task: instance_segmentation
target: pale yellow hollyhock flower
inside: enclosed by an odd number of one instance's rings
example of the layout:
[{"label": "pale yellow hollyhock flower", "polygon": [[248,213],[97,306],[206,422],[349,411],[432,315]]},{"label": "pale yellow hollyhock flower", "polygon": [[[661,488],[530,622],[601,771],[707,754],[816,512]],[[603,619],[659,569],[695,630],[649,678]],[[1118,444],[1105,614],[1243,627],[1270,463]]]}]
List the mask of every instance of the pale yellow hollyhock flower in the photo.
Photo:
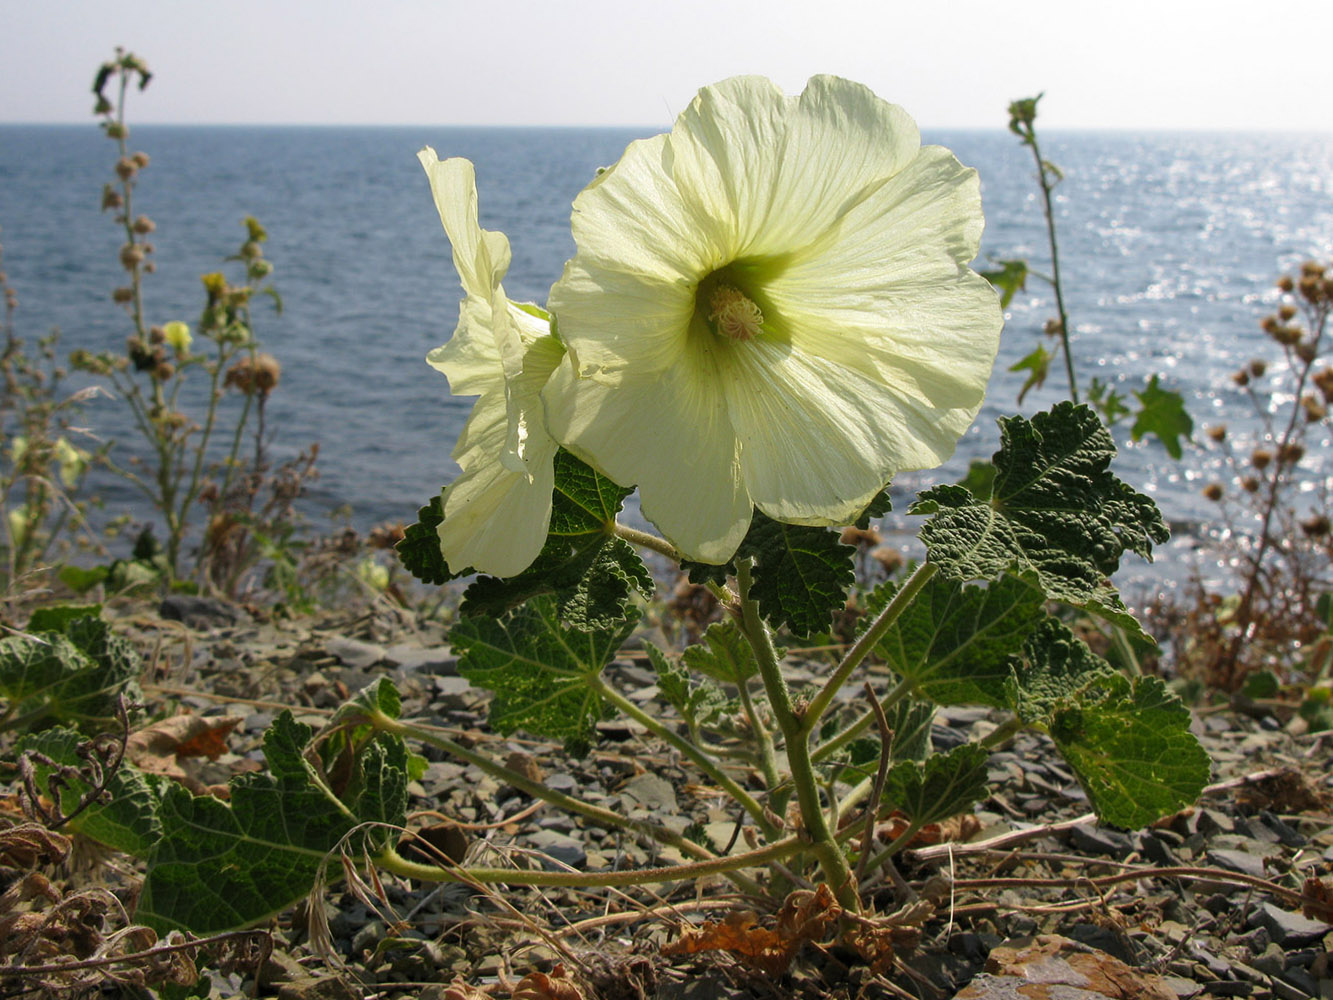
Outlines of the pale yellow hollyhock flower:
[{"label": "pale yellow hollyhock flower", "polygon": [[187,353],[192,343],[192,334],[189,326],[181,321],[171,321],[164,325],[163,330],[164,341],[179,355]]},{"label": "pale yellow hollyhock flower", "polygon": [[799,98],[788,98],[766,79],[748,76],[702,89],[668,134],[632,143],[618,163],[598,177],[574,202],[572,225],[578,249],[548,300],[573,364],[559,366],[544,394],[551,433],[567,448],[618,483],[639,486],[643,513],[689,558],[720,564],[734,554],[756,507],[776,520],[805,524],[846,524],[897,471],[933,467],[947,459],[980,407],[998,345],[1002,316],[996,293],[967,266],[978,250],[983,224],[977,175],[940,147],[922,147],[910,116],[852,81],[814,77]]},{"label": "pale yellow hollyhock flower", "polygon": [[428,362],[447,376],[452,394],[480,396],[452,453],[462,472],[443,492],[444,519],[439,529],[442,552],[452,573],[468,568],[500,576],[513,576],[531,564],[547,538],[554,481],[553,460],[557,445],[545,428],[540,399],[540,391],[565,352],[550,332],[548,315],[540,307],[508,301],[501,283],[511,260],[506,236],[479,228],[474,168],[465,158],[441,161],[429,146],[418,154],[428,175],[437,208],[453,249],[453,259],[465,293],[458,324],[451,340],[428,355]]},{"label": "pale yellow hollyhock flower", "polygon": [[75,486],[87,468],[88,453],[72,445],[63,435],[55,443],[54,454],[59,467],[59,474],[64,487],[71,489]]}]

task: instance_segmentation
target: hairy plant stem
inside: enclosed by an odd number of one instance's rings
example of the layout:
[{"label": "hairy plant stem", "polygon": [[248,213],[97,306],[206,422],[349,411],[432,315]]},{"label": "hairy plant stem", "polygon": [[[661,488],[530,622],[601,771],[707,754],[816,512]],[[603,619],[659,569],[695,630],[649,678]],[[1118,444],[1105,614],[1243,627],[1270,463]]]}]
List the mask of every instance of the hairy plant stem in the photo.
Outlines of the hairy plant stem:
[{"label": "hairy plant stem", "polygon": [[[391,717],[378,710],[366,710],[366,719],[377,730],[426,743],[478,767],[482,771],[532,796],[568,812],[583,816],[605,827],[625,829],[648,836],[660,843],[675,847],[686,855],[705,860],[715,860],[715,855],[700,845],[662,826],[629,818],[613,811],[595,806],[549,788],[487,757],[438,734]],[[762,889],[751,880],[733,874],[728,877],[744,891],[762,893]]]},{"label": "hairy plant stem", "polygon": [[890,601],[848,651],[841,662],[809,705],[803,726],[806,736],[816,730],[820,719],[841,687],[921,590],[937,572],[938,567],[929,561],[919,564]]},{"label": "hairy plant stem", "polygon": [[760,617],[758,603],[751,596],[751,559],[738,560],[737,577],[741,615],[740,625],[754,652],[772,711],[785,738],[789,769],[812,852],[817,859],[826,880],[843,906],[853,913],[860,912],[860,901],[849,864],[830,827],[820,800],[820,793],[810,756],[810,730],[806,727],[805,710],[797,711],[782,673],[770,633]]},{"label": "hairy plant stem", "polygon": [[782,780],[777,769],[775,748],[771,733],[759,715],[750,693],[748,681],[742,681],[738,686],[738,695],[748,720],[759,751],[759,766],[767,789],[771,791],[779,786]]},{"label": "hairy plant stem", "polygon": [[1059,319],[1062,348],[1072,401],[1076,404],[1080,402],[1069,339],[1068,320],[1063,298],[1054,212],[1047,164],[1040,154],[1035,128],[1030,128],[1026,135],[1026,141],[1032,150],[1038,169],[1038,179],[1043,198],[1044,211],[1052,260],[1051,283],[1054,291]]},{"label": "hairy plant stem", "polygon": [[410,861],[389,847],[374,857],[376,865],[395,874],[424,881],[598,888],[687,881],[719,874],[724,875],[746,891],[762,895],[762,889],[751,880],[738,874],[740,869],[759,867],[796,854],[807,848],[808,844],[800,837],[792,836],[748,853],[665,867],[604,872],[582,872],[436,866]]},{"label": "hairy plant stem", "polygon": [[599,678],[594,678],[593,683],[596,692],[626,715],[643,725],[651,732],[687,757],[743,807],[754,820],[768,841],[775,839],[779,831],[761,804],[722,769],[716,761],[700,748],[645,712]]},{"label": "hairy plant stem", "polygon": [[658,553],[677,564],[685,557],[666,540],[650,533],[638,530],[618,522],[613,522],[610,527],[611,533],[626,541]]}]

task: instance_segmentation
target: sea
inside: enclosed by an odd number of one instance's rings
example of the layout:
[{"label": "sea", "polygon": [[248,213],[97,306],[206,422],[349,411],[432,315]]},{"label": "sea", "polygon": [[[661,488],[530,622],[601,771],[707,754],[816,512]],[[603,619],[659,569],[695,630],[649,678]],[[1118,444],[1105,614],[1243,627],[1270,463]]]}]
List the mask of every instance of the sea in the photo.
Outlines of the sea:
[{"label": "sea", "polygon": [[[128,143],[151,157],[134,193],[133,210],[153,219],[156,271],[144,279],[148,322],[197,321],[204,300],[199,275],[225,268],[244,238],[243,217],[253,214],[269,231],[265,251],[284,305],[281,316],[261,302],[255,306],[255,335],[282,363],[282,379],[267,408],[271,455],[281,460],[318,441],[320,474],[301,503],[312,528],[321,531],[342,516],[359,529],[406,520],[458,472],[449,455],[473,399],[449,396],[446,383],[423,359],[454,330],[461,291],[417,151],[429,144],[443,157],[464,155],[475,163],[482,225],[508,235],[514,256],[504,285],[511,298],[542,303],[574,249],[569,230],[570,203],[599,167],[614,164],[628,143],[658,129],[572,128],[137,126]],[[1225,422],[1234,436],[1261,430],[1251,402],[1232,385],[1230,375],[1253,357],[1277,358],[1258,324],[1278,303],[1275,279],[1309,257],[1333,258],[1333,134],[1277,134],[1053,131],[1041,134],[1043,155],[1063,172],[1054,201],[1073,354],[1083,389],[1094,375],[1128,396],[1152,375],[1184,397],[1197,429],[1179,462],[1152,439],[1134,444],[1120,428],[1119,476],[1158,500],[1177,539],[1153,569],[1133,559],[1127,579],[1151,587],[1177,587],[1207,554],[1200,545],[1216,515],[1200,489],[1225,474],[1202,429]],[[59,328],[62,350],[123,351],[130,321],[109,295],[125,279],[117,257],[123,235],[99,203],[117,156],[115,145],[91,122],[85,126],[0,126],[0,263],[19,299],[14,329],[29,339]],[[1027,258],[1037,273],[1051,270],[1032,152],[1005,130],[927,132],[923,140],[944,145],[980,173],[987,222],[979,268],[994,259]],[[900,513],[917,489],[960,477],[970,459],[989,455],[998,445],[997,417],[1045,409],[1068,392],[1061,366],[1018,405],[1024,375],[1007,369],[1035,348],[1055,310],[1049,284],[1033,276],[1010,305],[997,364],[982,412],[945,469],[900,476],[893,490]],[[142,447],[119,401],[99,397],[87,403],[80,422],[127,457]],[[103,481],[106,515],[152,516],[141,496],[119,481]],[[917,520],[895,512],[883,526],[910,551]],[[1257,385],[1271,407],[1282,406],[1280,365]],[[1327,438],[1305,462],[1330,472]]]}]

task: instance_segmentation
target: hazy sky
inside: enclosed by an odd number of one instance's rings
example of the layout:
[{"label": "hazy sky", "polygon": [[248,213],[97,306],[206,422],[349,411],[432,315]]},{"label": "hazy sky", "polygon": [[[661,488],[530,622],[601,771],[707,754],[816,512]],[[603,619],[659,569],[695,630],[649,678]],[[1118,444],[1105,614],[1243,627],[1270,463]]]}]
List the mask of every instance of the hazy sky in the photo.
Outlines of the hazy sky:
[{"label": "hazy sky", "polygon": [[135,97],[131,118],[139,122],[268,122],[416,124],[668,124],[699,86],[739,73],[763,73],[794,94],[815,72],[851,77],[905,108],[925,127],[1003,127],[1008,100],[1046,90],[1041,122],[1048,127],[1333,129],[1329,52],[1333,52],[1333,3],[1323,0],[1291,6],[1247,0],[560,0],[377,0],[0,0],[0,121],[89,122],[94,69],[120,44],[145,58],[156,75],[147,92]]}]

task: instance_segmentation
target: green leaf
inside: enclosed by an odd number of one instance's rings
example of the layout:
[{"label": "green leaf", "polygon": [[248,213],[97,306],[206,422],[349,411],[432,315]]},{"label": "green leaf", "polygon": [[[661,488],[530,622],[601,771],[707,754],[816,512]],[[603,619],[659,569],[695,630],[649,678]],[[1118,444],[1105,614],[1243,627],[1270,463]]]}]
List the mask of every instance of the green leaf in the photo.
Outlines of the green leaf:
[{"label": "green leaf", "polygon": [[987,796],[987,764],[990,754],[976,743],[964,743],[946,752],[931,755],[923,762],[907,760],[893,766],[888,773],[885,786],[884,800],[903,813],[909,821],[919,826],[941,821],[965,811]]},{"label": "green leaf", "polygon": [[426,505],[419,509],[417,521],[405,529],[404,536],[395,547],[401,562],[412,575],[426,584],[440,585],[451,580],[471,573],[471,569],[465,569],[458,573],[451,573],[441,550],[438,529],[443,520],[442,497],[438,494]]},{"label": "green leaf", "polygon": [[974,497],[988,496],[992,493],[996,472],[995,466],[988,460],[972,460],[962,481],[958,484],[969,491]]},{"label": "green leaf", "polygon": [[[145,858],[163,834],[158,811],[170,779],[141,771],[123,760],[105,785],[106,797],[73,817],[65,827],[115,850]],[[85,739],[75,730],[60,727],[26,735],[14,747],[17,755],[33,751],[72,771],[67,771],[59,792],[61,812],[66,814],[74,812],[82,797],[92,791],[92,785],[73,774],[87,765],[87,758],[78,752]],[[49,798],[55,799],[50,779],[56,767],[32,758],[38,791]]]},{"label": "green leaf", "polygon": [[1276,674],[1269,670],[1259,670],[1247,674],[1239,692],[1243,697],[1251,699],[1270,699],[1278,697],[1281,691],[1281,683]]},{"label": "green leaf", "polygon": [[794,635],[803,637],[828,629],[834,612],[844,607],[848,590],[854,579],[854,548],[841,543],[839,532],[828,528],[794,525],[775,521],[756,510],[751,526],[737,553],[737,558],[754,557],[755,563],[751,597],[758,600],[760,613],[771,625],[788,627]]},{"label": "green leaf", "polygon": [[107,579],[110,574],[110,569],[106,566],[98,566],[90,568],[82,568],[70,565],[65,565],[60,568],[57,574],[59,580],[75,593],[82,595]]},{"label": "green leaf", "polygon": [[[738,625],[732,619],[709,625],[701,638],[701,642],[687,648],[681,656],[685,667],[724,683],[739,686],[758,673],[758,665],[751,645]],[[784,651],[778,651],[779,660]]]},{"label": "green leaf", "polygon": [[63,633],[74,620],[81,618],[100,618],[101,605],[64,605],[33,610],[25,629],[30,633],[46,631]]},{"label": "green leaf", "polygon": [[1027,371],[1028,375],[1018,394],[1017,401],[1020,406],[1028,392],[1033,388],[1041,388],[1048,376],[1051,363],[1056,357],[1045,349],[1045,345],[1039,344],[1033,351],[1009,367],[1008,371],[1013,372]]},{"label": "green leaf", "polygon": [[1088,400],[1100,414],[1107,427],[1114,427],[1117,422],[1131,412],[1124,402],[1124,396],[1101,380],[1094,377],[1088,389]]},{"label": "green leaf", "polygon": [[544,594],[556,595],[562,621],[593,632],[616,627],[632,613],[635,592],[650,597],[654,588],[651,577],[634,547],[611,533],[617,512],[632,489],[622,488],[562,449],[555,456],[555,484],[549,538],[530,567],[512,578],[481,577],[466,590],[460,612],[463,616],[498,616],[525,601]]},{"label": "green leaf", "polygon": [[539,736],[562,739],[571,753],[583,753],[592,743],[595,724],[608,713],[597,688],[600,672],[632,631],[638,619],[637,610],[616,628],[592,630],[571,629],[562,624],[556,602],[548,596],[534,599],[504,619],[480,618],[463,619],[450,632],[450,642],[460,655],[459,673],[472,683],[496,692],[489,709],[489,724],[502,735],[521,729]]},{"label": "green leaf", "polygon": [[676,709],[693,734],[701,727],[711,725],[735,707],[717,685],[708,680],[697,682],[692,679],[689,670],[668,658],[664,652],[649,642],[645,648],[658,677],[658,688],[664,699]]},{"label": "green leaf", "polygon": [[335,878],[339,868],[333,853],[341,848],[353,857],[366,850],[372,854],[392,842],[404,822],[407,798],[406,751],[401,740],[381,733],[358,748],[344,798],[340,800],[319,777],[307,754],[313,731],[283,711],[264,736],[264,752],[269,771],[242,775],[231,780],[229,803],[209,796],[195,797],[178,785],[168,788],[161,807],[162,837],[151,854],[136,919],[161,932],[176,928],[204,935],[237,929],[268,919],[308,895],[326,861]]},{"label": "green leaf", "polygon": [[1019,416],[1001,420],[1002,446],[992,459],[997,473],[990,498],[983,501],[959,486],[940,486],[922,493],[909,513],[934,514],[920,532],[931,560],[946,574],[961,579],[998,579],[1007,571],[1033,575],[1049,598],[1080,607],[1144,635],[1108,581],[1127,550],[1151,560],[1152,544],[1164,542],[1170,536],[1155,503],[1115,477],[1109,468],[1116,447],[1092,409],[1064,401],[1048,412],[1035,415],[1030,422]]},{"label": "green leaf", "polygon": [[1129,829],[1142,827],[1196,802],[1210,776],[1209,757],[1189,729],[1189,711],[1158,677],[1128,677],[1112,672],[1098,675],[1071,696],[1060,701],[1050,713],[1047,727],[1056,745],[1077,776],[1100,820]]},{"label": "green leaf", "polygon": [[1160,389],[1158,375],[1153,375],[1143,392],[1134,391],[1134,395],[1140,403],[1140,409],[1131,430],[1131,437],[1136,442],[1149,434],[1157,437],[1172,458],[1179,460],[1183,454],[1180,438],[1191,439],[1194,422],[1186,410],[1181,393]]},{"label": "green leaf", "polygon": [[1093,679],[1114,672],[1108,663],[1099,657],[1066,626],[1057,619],[1047,617],[1023,645],[1025,665],[1017,665],[1005,685],[1005,702],[1026,724],[1044,726],[1057,706],[1064,700],[1073,697]]},{"label": "green leaf", "polygon": [[[890,763],[895,764],[902,761],[924,762],[930,753],[930,728],[936,712],[936,705],[909,696],[902,698],[886,709],[886,721],[892,736]],[[851,784],[876,776],[881,752],[881,740],[876,737],[864,737],[848,743],[843,752],[829,758],[829,762],[841,768],[837,780]]]},{"label": "green leaf", "polygon": [[97,618],[85,617],[65,620],[63,631],[44,631],[0,640],[0,697],[6,704],[3,721],[13,727],[20,719],[25,729],[48,725],[53,721],[74,723],[83,733],[94,734],[118,724],[116,713],[119,695],[124,693],[130,703],[143,698],[136,681],[141,669],[141,659],[129,643],[111,633],[108,624]]},{"label": "green leaf", "polygon": [[[914,693],[939,705],[978,704],[1001,706],[1006,703],[1006,684],[1016,664],[1023,642],[1044,619],[1045,594],[1033,582],[1007,575],[989,586],[969,585],[937,573],[906,608],[875,648],[889,667],[912,684]],[[867,599],[869,622],[899,589],[891,582],[878,586]]]},{"label": "green leaf", "polygon": [[871,520],[884,516],[892,511],[892,500],[887,486],[874,496],[870,502],[854,522],[854,526],[863,530],[868,528]]},{"label": "green leaf", "polygon": [[1001,308],[1007,308],[1018,291],[1024,290],[1029,271],[1027,261],[1019,259],[1001,259],[994,262],[1000,266],[998,270],[980,271],[980,276],[986,279],[1001,293]]}]

